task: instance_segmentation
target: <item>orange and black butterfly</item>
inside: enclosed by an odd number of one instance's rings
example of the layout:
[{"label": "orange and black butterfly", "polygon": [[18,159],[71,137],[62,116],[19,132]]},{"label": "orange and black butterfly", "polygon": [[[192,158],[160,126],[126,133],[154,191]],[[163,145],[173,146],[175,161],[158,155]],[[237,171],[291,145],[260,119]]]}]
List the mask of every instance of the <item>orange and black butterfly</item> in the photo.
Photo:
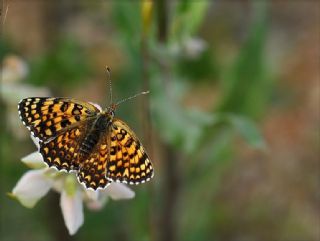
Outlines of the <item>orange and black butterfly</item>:
[{"label": "orange and black butterfly", "polygon": [[[54,167],[59,170],[72,171],[76,171],[79,182],[84,184],[86,188],[96,189],[105,187],[112,181],[130,184],[136,184],[143,183],[150,180],[153,176],[153,168],[149,158],[144,148],[134,133],[124,122],[119,119],[114,117],[115,109],[121,101],[116,104],[112,104],[104,110],[99,109],[94,105],[88,102],[84,102],[69,98],[32,97],[21,100],[18,105],[19,114],[23,123],[31,132],[33,136],[39,139],[41,153],[45,162],[50,167]],[[143,92],[140,94],[145,94],[149,92]],[[127,99],[138,96],[136,95]]]}]

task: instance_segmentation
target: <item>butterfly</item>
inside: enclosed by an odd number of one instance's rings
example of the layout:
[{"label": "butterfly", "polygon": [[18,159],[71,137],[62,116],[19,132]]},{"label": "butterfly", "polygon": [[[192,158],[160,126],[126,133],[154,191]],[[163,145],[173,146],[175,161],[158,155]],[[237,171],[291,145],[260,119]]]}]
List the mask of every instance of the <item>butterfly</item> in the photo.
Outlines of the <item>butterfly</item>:
[{"label": "butterfly", "polygon": [[[121,101],[116,104],[112,104],[104,110],[102,110],[93,104],[69,98],[32,97],[21,100],[18,105],[18,109],[20,117],[23,123],[29,130],[34,137],[38,138],[40,146],[39,150],[43,157],[44,162],[50,167],[69,172],[75,171],[78,179],[85,187],[93,189],[104,188],[111,182],[118,182],[130,184],[136,184],[143,183],[150,180],[154,174],[152,164],[144,148],[135,134],[128,126],[125,122],[115,117],[115,109]],[[137,96],[136,95],[126,99],[130,99]],[[148,92],[143,92],[139,94],[145,94]]]}]

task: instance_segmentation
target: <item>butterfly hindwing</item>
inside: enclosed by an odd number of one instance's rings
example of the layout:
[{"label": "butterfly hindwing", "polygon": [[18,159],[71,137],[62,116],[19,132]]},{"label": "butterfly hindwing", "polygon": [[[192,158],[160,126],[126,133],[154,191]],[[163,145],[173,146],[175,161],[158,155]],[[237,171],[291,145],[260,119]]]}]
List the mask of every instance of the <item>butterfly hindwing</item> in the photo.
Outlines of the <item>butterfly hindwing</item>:
[{"label": "butterfly hindwing", "polygon": [[131,129],[122,121],[118,119],[114,119],[111,125],[110,129],[110,156],[109,161],[107,164],[107,177],[109,180],[121,182],[131,184],[136,184],[143,183],[149,180],[153,177],[153,168],[148,156],[145,151],[143,147],[138,139]]},{"label": "butterfly hindwing", "polygon": [[89,118],[88,120],[84,121],[79,125],[75,127],[67,129],[67,130],[59,134],[55,137],[45,142],[40,142],[40,150],[39,150],[42,155],[44,160],[48,165],[48,166],[57,168],[59,170],[64,170],[69,171],[74,170],[78,170],[80,164],[79,153],[80,146],[92,124],[94,120]]},{"label": "butterfly hindwing", "polygon": [[110,182],[106,177],[106,167],[109,156],[109,144],[106,138],[101,138],[100,142],[98,143],[96,147],[87,158],[84,159],[80,165],[79,170],[77,174],[79,182],[84,184],[86,188],[91,188],[95,190],[98,188],[105,188]]},{"label": "butterfly hindwing", "polygon": [[[54,167],[59,170],[76,171],[79,182],[84,184],[86,188],[91,188],[95,190],[98,188],[105,188],[109,182],[106,178],[106,165],[109,153],[109,148],[107,143],[99,143],[94,147],[89,154],[85,153],[80,149],[82,145],[88,137],[88,133],[94,125],[95,119],[88,119],[76,127],[69,129],[47,142],[40,142],[40,151],[45,161],[50,167]],[[105,141],[107,138],[102,138],[100,142]]]},{"label": "butterfly hindwing", "polygon": [[32,133],[35,137],[39,137],[40,141],[44,141],[56,136],[60,133],[64,131],[67,127],[71,127],[75,126],[80,122],[92,117],[97,116],[95,115],[101,111],[94,106],[88,103],[75,100],[74,99],[64,98],[36,97],[29,98],[23,99],[19,102],[18,108],[21,120],[27,127]]}]

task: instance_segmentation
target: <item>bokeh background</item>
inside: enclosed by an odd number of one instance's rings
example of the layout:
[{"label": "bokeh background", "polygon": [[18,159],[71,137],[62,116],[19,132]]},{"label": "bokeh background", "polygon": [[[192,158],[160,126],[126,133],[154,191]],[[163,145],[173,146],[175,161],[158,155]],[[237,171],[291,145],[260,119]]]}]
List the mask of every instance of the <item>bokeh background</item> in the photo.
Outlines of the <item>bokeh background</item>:
[{"label": "bokeh background", "polygon": [[[1,241],[104,240],[155,240],[159,241],[172,240],[307,241],[320,240],[319,135],[320,7],[318,1],[262,1],[212,1],[198,0],[141,2],[137,1],[40,1],[4,0],[1,7],[2,24],[0,45],[1,67],[1,186],[0,194]],[[118,99],[149,89],[150,94],[122,104],[116,114],[135,130],[148,151],[155,167],[155,177],[150,183],[133,187],[137,196],[131,200],[116,202],[110,200],[104,208],[97,212],[85,209],[85,223],[74,236],[69,236],[64,225],[59,205],[59,195],[52,191],[32,209],[27,209],[7,196],[21,176],[28,169],[19,159],[35,150],[27,131],[19,121],[16,106],[20,98],[31,96],[67,96],[108,105],[109,95],[105,65],[111,67],[114,96]]]}]

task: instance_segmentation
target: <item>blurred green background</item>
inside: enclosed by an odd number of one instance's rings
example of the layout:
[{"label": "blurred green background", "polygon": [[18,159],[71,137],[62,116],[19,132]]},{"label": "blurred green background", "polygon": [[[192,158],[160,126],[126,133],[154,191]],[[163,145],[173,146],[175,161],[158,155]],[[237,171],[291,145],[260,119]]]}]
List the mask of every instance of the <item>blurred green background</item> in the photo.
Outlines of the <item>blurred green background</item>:
[{"label": "blurred green background", "polygon": [[[144,241],[186,240],[293,241],[320,240],[319,143],[319,58],[320,5],[315,1],[212,1],[198,0],[141,2],[137,1],[31,1],[5,0],[1,7],[2,28],[0,44],[1,64],[1,184],[0,189],[1,241],[101,240]],[[107,105],[109,94],[105,65],[110,66],[115,99],[120,99],[148,89],[150,94],[121,105],[116,114],[133,128],[148,151],[155,168],[155,177],[147,184],[132,187],[136,193],[135,199],[118,202],[109,201],[100,212],[85,209],[85,223],[74,236],[68,236],[60,211],[58,194],[51,192],[32,209],[27,209],[7,196],[21,176],[28,168],[19,160],[36,149],[19,120],[16,106],[20,98],[48,93],[54,96],[67,96]]]}]

